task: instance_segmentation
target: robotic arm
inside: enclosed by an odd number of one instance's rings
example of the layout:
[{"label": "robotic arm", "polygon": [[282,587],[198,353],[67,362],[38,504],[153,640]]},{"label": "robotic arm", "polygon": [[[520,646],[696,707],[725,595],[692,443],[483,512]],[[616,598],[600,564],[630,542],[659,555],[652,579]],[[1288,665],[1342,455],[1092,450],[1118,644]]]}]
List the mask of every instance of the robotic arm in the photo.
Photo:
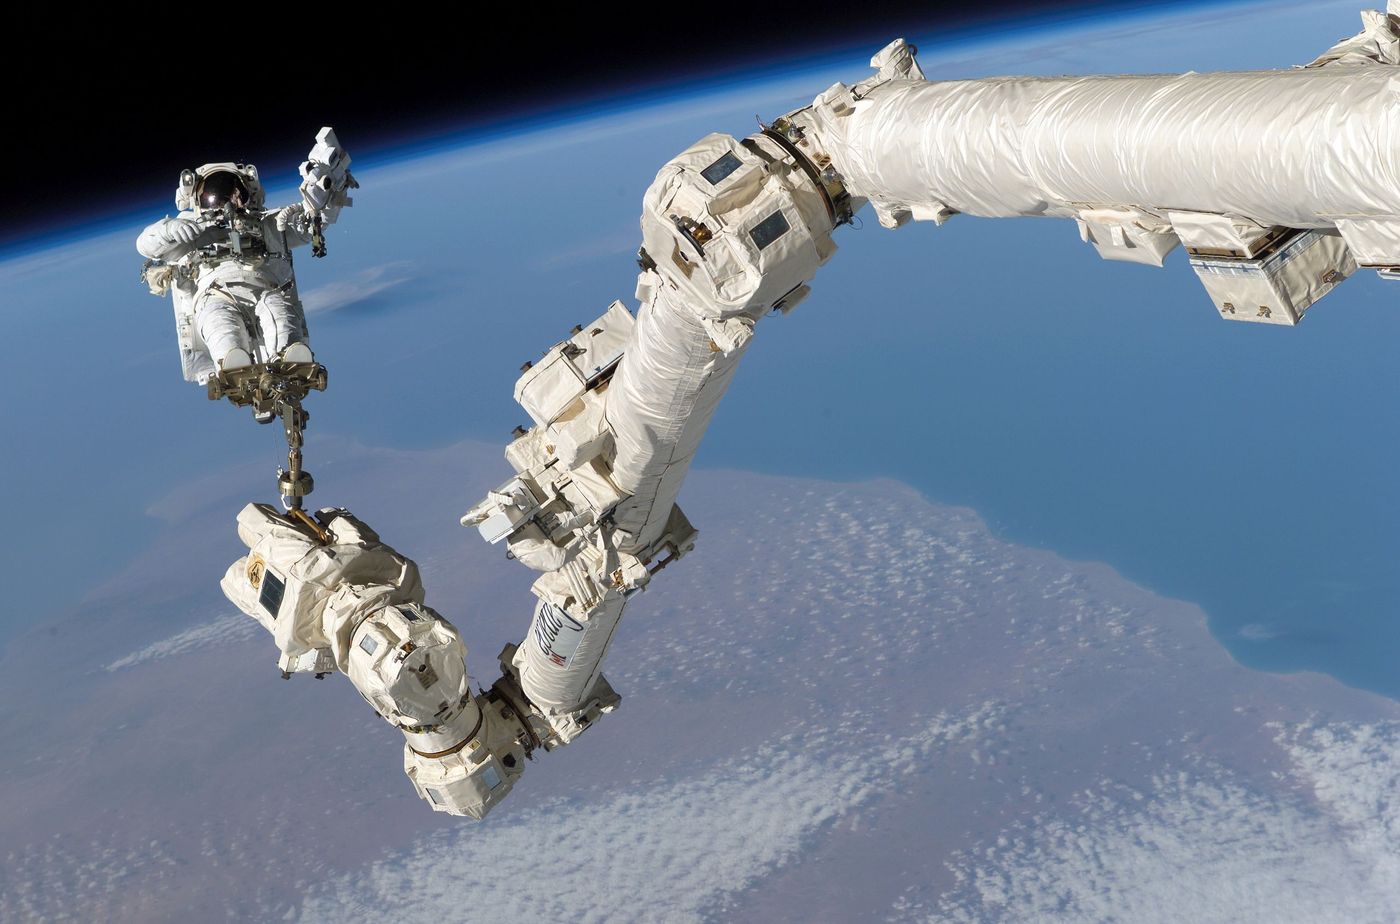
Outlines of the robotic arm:
[{"label": "robotic arm", "polygon": [[[892,42],[871,61],[876,74],[850,87],[840,84],[746,139],[707,135],[664,166],[644,196],[636,319],[619,302],[523,367],[513,393],[534,424],[518,428],[505,454],[515,473],[461,519],[537,573],[533,619],[523,642],[501,653],[503,676],[487,693],[467,698],[456,633],[422,606],[416,571],[343,511],[321,511],[316,529],[255,505],[240,515],[240,532],[251,551],[224,578],[228,596],[277,635],[285,670],[345,671],[380,714],[406,731],[408,775],[435,810],[481,818],[511,786],[534,751],[566,745],[621,701],[600,670],[624,610],[656,573],[691,550],[697,534],[675,502],[696,450],[762,317],[791,312],[810,292],[808,282],[836,250],[831,234],[868,202],[884,226],[967,215],[1070,217],[1103,258],[1158,265],[1181,243],[1222,318],[1295,325],[1309,307],[1362,265],[1400,277],[1400,125],[1393,86],[1400,42],[1400,0],[1386,14],[1367,14],[1366,30],[1305,68],[1281,72],[1102,78],[1032,78],[938,83],[926,81],[905,41]],[[368,548],[401,571],[398,581],[353,576],[347,548]],[[403,606],[434,623],[436,642],[418,642]],[[400,676],[423,678],[426,664],[436,685],[425,695]],[[337,550],[331,564],[317,548]]]},{"label": "robotic arm", "polygon": [[[405,767],[421,797],[439,811],[480,818],[507,793],[532,753],[568,744],[621,701],[600,670],[627,604],[659,571],[691,550],[697,533],[674,501],[701,438],[762,315],[795,307],[817,267],[835,251],[830,234],[852,204],[814,178],[799,155],[765,133],[742,143],[723,135],[708,135],[665,167],[645,197],[641,312],[636,320],[619,302],[524,369],[514,393],[536,425],[520,430],[505,454],[518,473],[465,515],[462,521],[541,574],[532,587],[537,600],[527,638],[501,652],[502,676],[488,692],[467,698],[456,632],[427,611],[457,647],[441,644],[433,661],[407,632],[408,618],[395,613],[422,600],[415,567],[380,544],[366,526],[342,511],[322,510],[314,521],[295,508],[285,515],[251,504],[239,517],[239,532],[250,552],[231,567],[222,584],[229,599],[275,634],[282,672],[346,673],[379,714],[406,732]],[[428,676],[450,680],[425,695],[404,680],[400,663],[428,665]]]},{"label": "robotic arm", "polygon": [[284,516],[268,505],[249,504],[238,516],[239,535],[250,551],[230,567],[220,583],[227,597],[271,633],[281,653],[278,663],[284,677],[307,671],[318,677],[344,672],[377,714],[404,733],[404,769],[421,797],[437,808],[480,819],[510,791],[530,752],[531,739],[509,694],[502,690],[472,695],[465,667],[465,649],[455,628],[425,604],[416,565],[383,543],[369,527],[347,511],[327,508],[312,517],[296,508]]}]

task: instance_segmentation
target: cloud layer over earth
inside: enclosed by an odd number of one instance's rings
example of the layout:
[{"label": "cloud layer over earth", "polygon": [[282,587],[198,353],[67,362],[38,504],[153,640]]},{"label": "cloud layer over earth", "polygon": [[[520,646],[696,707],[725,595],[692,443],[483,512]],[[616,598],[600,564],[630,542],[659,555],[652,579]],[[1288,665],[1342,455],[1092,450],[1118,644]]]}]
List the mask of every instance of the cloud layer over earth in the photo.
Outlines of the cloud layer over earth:
[{"label": "cloud layer over earth", "polygon": [[1043,815],[1000,834],[993,843],[962,852],[952,863],[959,886],[944,896],[905,897],[897,904],[898,918],[961,921],[1171,922],[1180,921],[1262,922],[1297,921],[1345,924],[1400,921],[1400,815],[1395,806],[1400,749],[1394,729],[1366,725],[1294,730],[1288,749],[1293,760],[1291,781],[1303,791],[1284,795],[1248,788],[1217,766],[1160,774],[1144,792],[1101,780],[1081,793],[1070,814]]},{"label": "cloud layer over earth", "polygon": [[328,313],[363,303],[394,288],[414,279],[413,264],[409,261],[396,261],[370,267],[354,274],[344,281],[326,283],[301,295],[305,313],[311,315]]},{"label": "cloud layer over earth", "polygon": [[[413,914],[424,920],[459,915],[465,906],[482,919],[621,921],[699,921],[795,858],[807,840],[893,786],[918,763],[975,733],[996,711],[989,705],[962,722],[939,717],[919,733],[874,752],[875,761],[855,772],[840,761],[839,737],[793,735],[747,760],[706,767],[690,775],[590,804],[563,798],[517,813],[499,825],[442,833],[410,851],[317,889],[303,910],[306,920],[342,921],[354,917],[392,916],[403,894],[415,894]],[[545,887],[522,890],[514,877],[502,877],[501,869],[536,869],[542,845],[572,861],[545,874]]]},{"label": "cloud layer over earth", "polygon": [[171,657],[210,645],[256,637],[257,624],[240,614],[224,614],[211,621],[201,623],[118,658],[103,667],[109,672],[120,670],[150,661]]},{"label": "cloud layer over earth", "polygon": [[[19,745],[0,757],[0,920],[211,918],[483,920],[1313,921],[1400,920],[1400,706],[1314,675],[1267,675],[1240,668],[1209,635],[1199,610],[1139,589],[1102,567],[998,541],[972,511],[936,506],[896,482],[847,485],[701,471],[683,502],[703,531],[697,553],[661,576],[631,610],[608,664],[625,706],[566,750],[538,758],[506,805],[480,826],[431,814],[401,777],[395,735],[372,721],[344,679],[277,681],[270,641],[228,613],[211,582],[169,587],[154,574],[218,574],[232,550],[195,541],[208,530],[199,510],[68,619],[38,631],[70,639],[90,669],[70,682],[43,717],[4,716],[0,733]],[[522,634],[529,614],[528,577],[443,517],[397,495],[472,496],[500,474],[496,448],[467,444],[422,454],[337,447],[341,483],[376,529],[422,563],[430,601],[462,628],[477,681],[495,679],[490,655]],[[0,665],[0,692],[38,688],[47,675],[18,643]],[[264,473],[231,474],[229,509]]]}]

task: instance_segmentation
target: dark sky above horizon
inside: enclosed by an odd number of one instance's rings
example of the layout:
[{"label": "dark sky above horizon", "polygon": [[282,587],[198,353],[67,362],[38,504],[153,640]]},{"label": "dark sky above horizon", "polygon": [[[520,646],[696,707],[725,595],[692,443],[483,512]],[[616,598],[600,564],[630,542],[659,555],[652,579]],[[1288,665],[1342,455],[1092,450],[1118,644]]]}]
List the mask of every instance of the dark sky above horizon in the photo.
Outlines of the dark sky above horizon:
[{"label": "dark sky above horizon", "polygon": [[697,5],[686,20],[662,21],[655,6],[630,12],[616,7],[574,7],[543,22],[535,6],[497,7],[474,24],[464,7],[449,13],[411,9],[371,22],[320,9],[300,15],[290,10],[260,22],[227,10],[195,11],[145,23],[146,41],[118,40],[100,21],[88,20],[79,36],[55,13],[28,13],[29,43],[63,50],[53,73],[39,76],[14,57],[4,66],[7,86],[24,88],[8,96],[10,193],[0,198],[0,248],[125,211],[171,189],[181,168],[219,160],[252,161],[272,176],[292,170],[321,124],[333,124],[356,157],[437,135],[490,128],[588,106],[622,95],[654,93],[786,66],[848,49],[866,51],[898,34],[945,34],[950,38],[1008,26],[1145,8],[1200,5],[1204,0],[1006,0],[978,6],[944,0],[887,0],[874,7],[824,12],[788,1],[751,6]]}]

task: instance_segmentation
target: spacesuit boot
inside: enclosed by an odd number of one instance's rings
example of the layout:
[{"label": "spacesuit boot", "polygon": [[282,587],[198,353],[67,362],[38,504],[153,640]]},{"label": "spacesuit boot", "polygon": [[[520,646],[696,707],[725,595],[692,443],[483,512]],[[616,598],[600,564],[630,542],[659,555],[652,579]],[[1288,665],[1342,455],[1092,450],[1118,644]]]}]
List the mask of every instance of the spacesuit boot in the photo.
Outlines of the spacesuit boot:
[{"label": "spacesuit boot", "polygon": [[325,390],[327,382],[327,372],[325,367],[316,362],[314,355],[308,344],[303,341],[296,341],[283,348],[267,366],[268,372],[287,381],[290,387],[304,394],[312,390]]},{"label": "spacesuit boot", "polygon": [[207,386],[209,400],[216,400],[227,395],[234,395],[246,390],[250,382],[257,379],[259,368],[248,351],[241,348],[230,349],[218,363],[218,371],[208,379]]},{"label": "spacesuit boot", "polygon": [[220,371],[230,371],[246,367],[252,365],[252,359],[250,355],[246,350],[240,348],[236,348],[229,351],[220,362]]},{"label": "spacesuit boot", "polygon": [[[237,404],[242,403],[237,396],[248,393],[263,374],[262,366],[254,363],[250,354],[245,349],[233,348],[219,362],[219,372],[207,382],[208,393],[211,400],[227,396]],[[254,406],[254,419],[260,424],[267,424],[276,419],[276,411],[270,408]]]},{"label": "spacesuit boot", "polygon": [[314,356],[307,343],[299,341],[288,345],[278,356],[278,360],[284,363],[309,363],[314,362]]}]

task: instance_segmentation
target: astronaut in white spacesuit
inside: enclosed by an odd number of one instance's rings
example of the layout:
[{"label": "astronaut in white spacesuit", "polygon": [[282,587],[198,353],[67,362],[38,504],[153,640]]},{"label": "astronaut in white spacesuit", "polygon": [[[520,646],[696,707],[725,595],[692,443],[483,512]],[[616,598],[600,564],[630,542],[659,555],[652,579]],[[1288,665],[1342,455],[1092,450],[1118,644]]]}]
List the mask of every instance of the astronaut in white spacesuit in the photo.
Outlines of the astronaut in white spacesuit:
[{"label": "astronaut in white spacesuit", "polygon": [[155,294],[172,293],[185,380],[206,383],[212,378],[227,384],[231,376],[273,363],[287,367],[315,365],[293,271],[292,249],[312,242],[315,256],[325,254],[320,230],[337,219],[340,209],[351,204],[346,192],[358,185],[348,171],[350,161],[330,128],[325,128],[302,167],[301,202],[278,209],[264,210],[264,192],[255,166],[233,163],[213,163],[182,172],[176,194],[177,216],[164,218],[148,226],[137,239],[137,250],[149,260],[142,276]]}]

